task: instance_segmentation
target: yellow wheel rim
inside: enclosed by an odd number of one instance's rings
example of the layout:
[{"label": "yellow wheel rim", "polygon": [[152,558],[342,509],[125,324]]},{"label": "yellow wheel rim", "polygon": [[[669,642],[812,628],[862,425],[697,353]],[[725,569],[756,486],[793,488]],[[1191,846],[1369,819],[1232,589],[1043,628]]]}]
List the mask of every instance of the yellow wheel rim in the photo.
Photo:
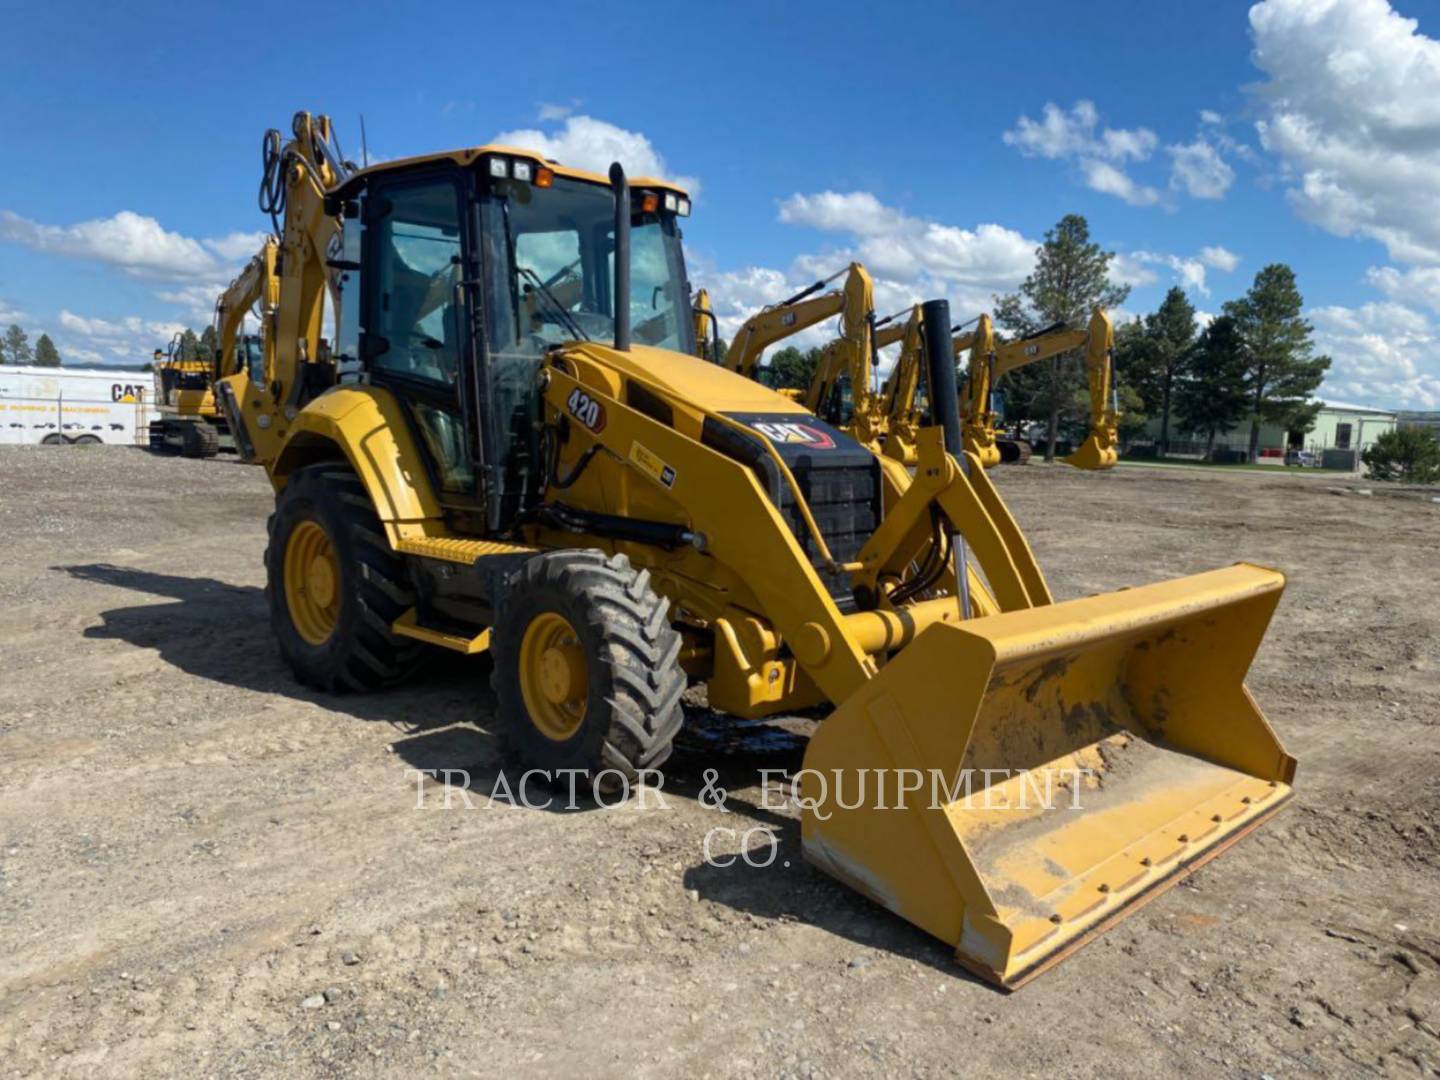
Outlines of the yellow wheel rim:
[{"label": "yellow wheel rim", "polygon": [[559,742],[567,741],[577,733],[584,719],[588,692],[588,665],[578,636],[568,619],[554,612],[545,612],[536,616],[525,629],[519,652],[519,680],[526,710],[535,727],[547,738]]},{"label": "yellow wheel rim", "polygon": [[340,570],[334,546],[325,530],[315,521],[300,522],[290,533],[284,556],[283,578],[286,602],[293,626],[304,641],[315,646],[324,644],[334,632],[340,604]]}]

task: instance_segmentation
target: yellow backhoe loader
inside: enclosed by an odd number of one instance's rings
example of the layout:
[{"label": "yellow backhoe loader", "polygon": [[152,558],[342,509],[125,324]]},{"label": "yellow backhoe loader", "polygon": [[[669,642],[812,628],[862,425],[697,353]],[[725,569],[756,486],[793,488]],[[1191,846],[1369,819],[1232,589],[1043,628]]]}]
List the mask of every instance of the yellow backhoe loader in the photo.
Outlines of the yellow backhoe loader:
[{"label": "yellow backhoe loader", "polygon": [[[247,456],[264,463],[277,495],[266,559],[270,616],[283,656],[305,684],[342,692],[396,684],[413,669],[421,644],[491,657],[498,710],[514,754],[540,771],[578,770],[604,791],[627,785],[664,764],[683,719],[680,697],[688,683],[704,684],[711,708],[745,718],[820,711],[799,780],[802,845],[810,861],[948,943],[966,968],[1014,987],[1253,828],[1290,797],[1294,765],[1241,682],[1284,586],[1279,572],[1245,564],[1105,595],[1056,602],[1022,534],[974,455],[962,452],[948,305],[927,303],[922,318],[937,422],[919,433],[916,472],[871,452],[793,400],[697,357],[677,219],[690,210],[684,192],[662,181],[571,170],[527,150],[486,145],[349,170],[334,151],[327,118],[298,114],[289,140],[267,139],[267,169],[284,180],[278,302],[263,382],[241,370],[220,380],[220,396]],[[333,283],[340,297],[334,346],[320,339],[322,297]],[[663,348],[634,340],[637,318],[664,327]],[[545,283],[568,264],[579,279],[565,300]]]},{"label": "yellow backhoe loader", "polygon": [[1118,460],[1118,409],[1113,399],[1112,376],[1113,329],[1108,316],[1097,308],[1085,330],[1057,326],[1016,341],[997,345],[992,320],[983,314],[972,332],[954,337],[955,356],[969,350],[969,363],[961,394],[962,428],[966,451],[975,454],[986,469],[1004,461],[1022,460],[1030,455],[1028,444],[998,436],[991,397],[996,383],[1003,375],[1026,365],[1079,349],[1084,348],[1092,419],[1089,435],[1075,452],[1061,459],[1072,466],[1091,470],[1112,468]]}]

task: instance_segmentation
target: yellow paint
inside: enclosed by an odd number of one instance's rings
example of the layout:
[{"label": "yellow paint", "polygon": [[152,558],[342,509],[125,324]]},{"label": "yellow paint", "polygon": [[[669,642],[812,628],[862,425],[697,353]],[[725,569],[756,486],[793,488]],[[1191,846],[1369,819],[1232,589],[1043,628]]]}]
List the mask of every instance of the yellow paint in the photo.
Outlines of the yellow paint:
[{"label": "yellow paint", "polygon": [[283,579],[287,609],[296,632],[308,643],[316,646],[323,645],[333,633],[338,619],[341,574],[334,546],[325,530],[318,522],[306,520],[298,523],[288,537],[283,560]]}]

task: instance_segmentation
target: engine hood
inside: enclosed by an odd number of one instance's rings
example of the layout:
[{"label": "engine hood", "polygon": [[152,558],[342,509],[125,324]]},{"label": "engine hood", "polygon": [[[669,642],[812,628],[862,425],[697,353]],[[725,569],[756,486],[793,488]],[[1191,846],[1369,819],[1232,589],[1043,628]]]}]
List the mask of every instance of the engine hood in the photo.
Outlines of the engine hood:
[{"label": "engine hood", "polygon": [[587,342],[568,347],[567,352],[583,354],[612,368],[628,378],[634,378],[682,401],[690,401],[706,409],[723,413],[782,414],[809,416],[803,405],[752,380],[705,360],[668,350],[636,345],[628,351],[620,351],[599,343]]}]

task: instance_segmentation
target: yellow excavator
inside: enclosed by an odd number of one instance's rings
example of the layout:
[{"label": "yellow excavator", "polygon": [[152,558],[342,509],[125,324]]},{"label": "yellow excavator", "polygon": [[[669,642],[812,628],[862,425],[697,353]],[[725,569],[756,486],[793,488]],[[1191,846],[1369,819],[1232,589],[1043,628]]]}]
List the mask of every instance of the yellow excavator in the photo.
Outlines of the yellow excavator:
[{"label": "yellow excavator", "polygon": [[[711,708],[740,718],[820,714],[798,781],[801,843],[809,861],[949,944],[964,966],[1008,988],[1042,970],[1256,826],[1290,798],[1294,766],[1242,682],[1284,586],[1282,574],[1250,563],[1083,599],[1056,601],[1023,535],[974,455],[962,450],[948,304],[932,301],[921,312],[936,422],[919,433],[916,470],[873,453],[803,406],[697,356],[677,219],[690,211],[685,192],[663,181],[573,170],[527,150],[490,144],[350,169],[335,151],[328,119],[298,113],[289,139],[267,138],[266,170],[284,181],[278,296],[262,381],[241,369],[219,380],[219,395],[245,456],[264,464],[276,494],[266,559],[270,620],[285,659],[302,683],[331,691],[370,690],[402,682],[427,646],[491,658],[497,710],[513,755],[561,782],[580,774],[605,793],[657,775],[683,722],[681,691],[703,684]],[[660,319],[673,345],[636,342],[631,323]],[[334,343],[322,340],[322,301],[332,287],[340,296]],[[571,263],[580,282],[565,300],[545,283]]]},{"label": "yellow excavator", "polygon": [[1085,330],[1059,325],[1015,341],[997,345],[993,324],[988,315],[981,315],[974,330],[954,337],[955,356],[969,350],[969,363],[961,394],[962,431],[967,452],[975,454],[984,467],[1029,458],[1029,443],[998,435],[992,396],[996,382],[1009,371],[1077,349],[1084,349],[1091,410],[1091,430],[1079,449],[1061,460],[1078,468],[1095,470],[1112,468],[1118,461],[1118,411],[1113,395],[1112,377],[1113,327],[1105,312],[1096,308]]},{"label": "yellow excavator", "polygon": [[211,362],[196,356],[186,357],[183,352],[181,335],[177,332],[165,350],[156,349],[153,355],[153,368],[157,417],[150,422],[148,436],[150,450],[160,453],[178,453],[191,458],[212,458],[218,453],[227,433],[213,395],[213,372]]}]

